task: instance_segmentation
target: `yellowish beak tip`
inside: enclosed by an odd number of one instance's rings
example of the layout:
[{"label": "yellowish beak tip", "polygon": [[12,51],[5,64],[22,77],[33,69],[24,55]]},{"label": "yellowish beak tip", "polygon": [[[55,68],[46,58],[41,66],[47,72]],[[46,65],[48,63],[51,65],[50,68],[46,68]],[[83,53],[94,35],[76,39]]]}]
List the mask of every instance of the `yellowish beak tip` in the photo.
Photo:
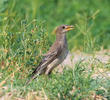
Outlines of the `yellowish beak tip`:
[{"label": "yellowish beak tip", "polygon": [[71,25],[66,27],[66,31],[73,30],[75,28],[73,27],[75,26]]}]

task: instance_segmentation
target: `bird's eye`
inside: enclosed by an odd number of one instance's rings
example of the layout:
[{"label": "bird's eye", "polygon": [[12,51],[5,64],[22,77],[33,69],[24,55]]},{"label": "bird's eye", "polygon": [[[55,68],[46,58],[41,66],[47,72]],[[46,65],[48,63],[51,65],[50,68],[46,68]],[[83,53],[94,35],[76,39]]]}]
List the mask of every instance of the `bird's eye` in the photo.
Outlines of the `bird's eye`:
[{"label": "bird's eye", "polygon": [[61,27],[64,29],[65,29],[65,26]]}]

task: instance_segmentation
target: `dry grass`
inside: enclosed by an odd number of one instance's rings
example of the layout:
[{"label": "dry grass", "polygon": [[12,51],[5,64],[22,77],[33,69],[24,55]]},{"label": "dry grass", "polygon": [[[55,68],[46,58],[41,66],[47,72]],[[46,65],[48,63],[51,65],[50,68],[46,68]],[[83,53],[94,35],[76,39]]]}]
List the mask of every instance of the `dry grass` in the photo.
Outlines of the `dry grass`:
[{"label": "dry grass", "polygon": [[[76,64],[81,60],[82,60],[81,67],[85,69],[83,73],[83,77],[87,78],[90,73],[91,72],[92,72],[91,77],[92,79],[97,80],[97,78],[99,79],[103,79],[103,83],[104,81],[105,83],[107,82],[105,81],[110,79],[110,70],[105,66],[109,65],[110,57],[109,53],[108,51],[110,50],[103,50],[105,51],[101,51],[94,54],[87,54],[80,52],[75,52],[71,54],[71,57],[69,53],[69,55],[63,64],[63,66],[61,65],[56,69],[59,72],[63,74],[63,71],[65,67],[68,68],[72,68],[72,67],[75,68]],[[42,89],[41,91],[34,91],[34,90],[27,92],[23,98],[23,96],[21,97],[17,96],[17,92],[18,92],[15,88],[13,91],[13,89],[9,92],[2,92],[5,91],[3,90],[8,91],[8,86],[4,85],[6,84],[6,81],[7,83],[10,77],[10,80],[15,80],[12,78],[16,77],[14,75],[19,72],[21,68],[20,67],[16,67],[19,69],[17,69],[12,73],[5,78],[4,80],[0,82],[0,88],[1,86],[0,93],[0,100],[8,100],[6,99],[11,100],[49,100],[48,96],[45,92],[43,88]],[[88,96],[81,100],[90,100],[87,98],[90,98],[92,100],[108,100],[103,96],[99,95],[94,92],[96,91],[90,91],[89,96]],[[76,92],[78,88],[77,89],[74,85],[73,88],[71,91],[69,91],[72,96],[75,92]],[[107,88],[101,87],[98,89],[102,89],[107,92]],[[12,87],[14,83],[13,82],[15,81],[12,81],[11,83]],[[80,94],[79,92],[78,96],[79,98],[81,94],[82,96],[82,93]],[[58,92],[58,96],[60,99],[60,95]],[[26,88],[25,85],[24,88]],[[2,78],[2,73],[1,76]],[[72,56],[73,54],[73,58]],[[102,58],[103,56],[103,60]],[[71,67],[70,66],[71,63]]]}]

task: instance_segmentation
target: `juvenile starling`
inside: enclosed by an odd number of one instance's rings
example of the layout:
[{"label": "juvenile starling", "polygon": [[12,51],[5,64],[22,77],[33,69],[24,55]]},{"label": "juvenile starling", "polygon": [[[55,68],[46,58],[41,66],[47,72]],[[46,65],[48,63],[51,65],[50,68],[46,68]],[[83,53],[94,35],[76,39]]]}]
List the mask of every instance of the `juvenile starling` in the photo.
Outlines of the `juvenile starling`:
[{"label": "juvenile starling", "polygon": [[53,69],[63,62],[66,57],[68,53],[68,46],[66,38],[66,32],[71,30],[74,29],[74,26],[70,25],[62,25],[58,27],[55,29],[56,36],[56,40],[53,45],[52,45],[47,53],[42,56],[44,56],[42,60],[38,66],[36,68],[32,74],[31,80],[28,81],[27,83],[28,83],[32,80],[34,79],[39,75],[43,74],[43,73],[47,75],[51,73]]}]

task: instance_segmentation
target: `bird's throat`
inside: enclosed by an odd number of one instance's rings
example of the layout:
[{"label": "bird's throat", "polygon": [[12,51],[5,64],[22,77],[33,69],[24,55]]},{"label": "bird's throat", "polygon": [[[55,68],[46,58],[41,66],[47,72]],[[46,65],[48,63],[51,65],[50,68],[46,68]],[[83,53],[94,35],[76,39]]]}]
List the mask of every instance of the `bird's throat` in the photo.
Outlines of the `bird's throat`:
[{"label": "bird's throat", "polygon": [[56,41],[65,41],[66,39],[66,34],[64,33],[62,34],[56,34]]}]

